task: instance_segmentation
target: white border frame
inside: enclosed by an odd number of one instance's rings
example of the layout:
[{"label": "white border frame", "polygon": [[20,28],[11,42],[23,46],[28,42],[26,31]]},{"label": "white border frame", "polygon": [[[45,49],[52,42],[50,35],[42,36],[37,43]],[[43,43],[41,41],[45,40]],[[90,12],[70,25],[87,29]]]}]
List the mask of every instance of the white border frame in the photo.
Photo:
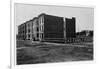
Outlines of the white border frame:
[{"label": "white border frame", "polygon": [[[42,66],[48,65],[51,66],[55,66],[57,64],[59,66],[61,64],[65,65],[65,63],[68,65],[71,64],[71,65],[75,63],[73,62],[69,63],[70,62],[62,62],[60,64],[58,63],[51,63],[53,64],[49,63],[41,64],[38,64],[34,65],[36,64],[24,65],[16,65],[16,31],[15,24],[16,26],[15,22],[14,11],[14,4],[17,3],[28,4],[39,5],[52,6],[67,7],[65,6],[69,7],[67,6],[72,7],[79,7],[92,8],[94,9],[94,13],[95,11],[95,6],[91,5],[81,5],[67,4],[50,4],[42,3],[38,3],[24,2],[22,1],[20,2],[16,0],[15,1],[11,1],[10,4],[10,10],[11,18],[10,16],[11,20],[9,21],[11,21],[10,25],[11,23],[10,27],[11,25],[10,29],[11,33],[10,35],[11,41],[10,39],[11,44],[10,42],[11,45],[10,50],[11,48],[10,52],[11,54],[10,63],[10,67],[13,69],[14,67],[14,69],[26,67],[26,68],[31,66],[32,67],[36,67],[40,66],[40,68],[42,64]],[[79,62],[75,62],[77,64],[84,64],[91,63],[95,63],[95,50],[94,52],[94,60],[92,61],[84,61],[86,62],[83,61]],[[93,48],[95,49],[95,47]],[[95,45],[95,42],[94,43]]]}]

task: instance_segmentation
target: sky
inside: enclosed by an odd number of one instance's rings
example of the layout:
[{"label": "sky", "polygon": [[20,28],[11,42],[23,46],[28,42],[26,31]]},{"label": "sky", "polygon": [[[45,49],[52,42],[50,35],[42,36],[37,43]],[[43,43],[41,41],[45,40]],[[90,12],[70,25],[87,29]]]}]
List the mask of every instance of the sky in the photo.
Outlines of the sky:
[{"label": "sky", "polygon": [[79,7],[65,6],[57,6],[43,5],[31,4],[27,4],[15,3],[14,9],[15,7],[14,12],[14,18],[15,16],[14,20],[15,18],[16,29],[17,31],[16,32],[18,33],[18,27],[17,29],[18,25],[19,25],[31,19],[33,19],[33,18],[38,16],[39,14],[44,13],[51,15],[53,15],[63,17],[70,18],[75,17],[76,19],[76,32],[78,32],[84,30],[93,30],[94,20],[94,9],[93,8],[85,7]]}]

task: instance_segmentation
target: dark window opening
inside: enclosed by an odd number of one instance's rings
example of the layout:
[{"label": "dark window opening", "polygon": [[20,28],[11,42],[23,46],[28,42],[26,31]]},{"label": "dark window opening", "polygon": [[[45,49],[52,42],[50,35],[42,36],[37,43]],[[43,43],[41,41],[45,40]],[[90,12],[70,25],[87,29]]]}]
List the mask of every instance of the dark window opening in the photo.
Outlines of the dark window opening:
[{"label": "dark window opening", "polygon": [[37,32],[37,37],[38,39],[39,35]]},{"label": "dark window opening", "polygon": [[28,29],[29,34],[30,33],[30,29]]},{"label": "dark window opening", "polygon": [[42,33],[42,37],[43,39],[43,35]]},{"label": "dark window opening", "polygon": [[39,31],[39,28],[37,28],[37,31]]},{"label": "dark window opening", "polygon": [[30,35],[27,36],[30,38]]}]

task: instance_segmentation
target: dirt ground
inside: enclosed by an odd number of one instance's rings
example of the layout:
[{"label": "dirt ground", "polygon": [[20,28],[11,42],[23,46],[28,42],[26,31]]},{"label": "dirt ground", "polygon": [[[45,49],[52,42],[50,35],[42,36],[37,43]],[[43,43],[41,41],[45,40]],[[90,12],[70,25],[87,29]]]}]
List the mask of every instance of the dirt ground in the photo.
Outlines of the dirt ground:
[{"label": "dirt ground", "polygon": [[38,42],[34,43],[36,42],[32,43],[34,44],[25,44],[22,46],[18,46],[17,49],[17,63],[18,65],[23,64],[31,64],[44,63],[59,62],[75,61],[82,61],[89,60],[93,60],[93,43],[84,43],[76,44],[78,43],[70,44],[60,44],[54,43]]}]

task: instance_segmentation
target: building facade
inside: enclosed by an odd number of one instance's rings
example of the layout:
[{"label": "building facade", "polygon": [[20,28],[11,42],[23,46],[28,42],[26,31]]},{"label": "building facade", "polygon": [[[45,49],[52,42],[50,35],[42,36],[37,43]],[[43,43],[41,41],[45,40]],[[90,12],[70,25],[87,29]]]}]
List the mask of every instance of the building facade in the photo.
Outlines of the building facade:
[{"label": "building facade", "polygon": [[32,24],[33,20],[30,20],[25,23],[26,25],[26,40],[33,40],[32,35],[33,31],[32,27],[33,23]]},{"label": "building facade", "polygon": [[26,24],[24,23],[18,26],[18,39],[23,40],[27,39],[26,38],[25,35],[26,37]]},{"label": "building facade", "polygon": [[33,22],[32,27],[33,31],[32,32],[32,36],[33,40],[39,40],[39,29],[38,18],[36,17],[34,18],[32,24]]},{"label": "building facade", "polygon": [[46,14],[40,14],[38,17],[39,30],[39,41],[43,41],[44,39],[44,15]]}]

